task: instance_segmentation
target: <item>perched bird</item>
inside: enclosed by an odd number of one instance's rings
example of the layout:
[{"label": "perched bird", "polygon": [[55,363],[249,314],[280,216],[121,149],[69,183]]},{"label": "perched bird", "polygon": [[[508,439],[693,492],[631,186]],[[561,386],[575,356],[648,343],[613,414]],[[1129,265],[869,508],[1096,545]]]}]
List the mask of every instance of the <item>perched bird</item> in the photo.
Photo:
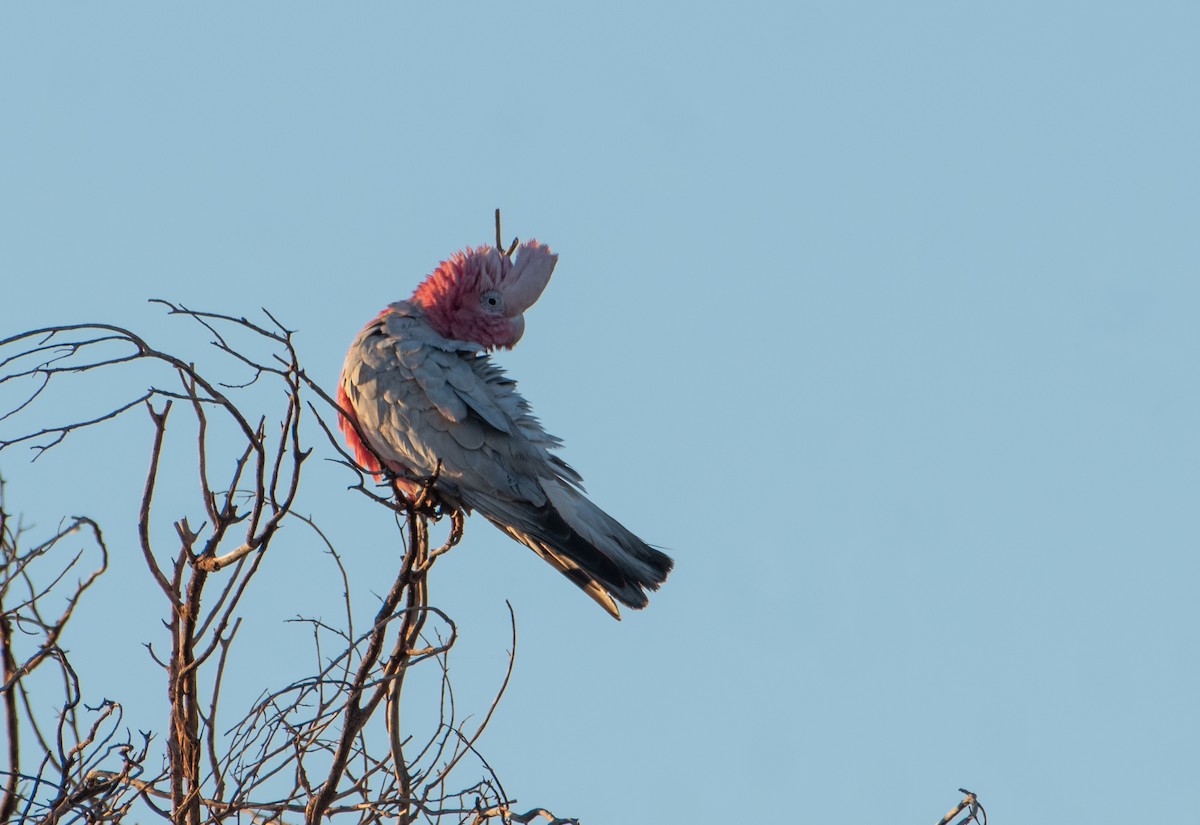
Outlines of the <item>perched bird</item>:
[{"label": "perched bird", "polygon": [[531,241],[520,246],[514,258],[488,246],[461,251],[444,261],[419,285],[409,300],[390,304],[357,335],[346,354],[337,399],[345,414],[338,423],[359,464],[377,474],[382,470],[377,455],[411,497],[422,488],[414,479],[436,477],[433,488],[445,505],[479,513],[562,572],[616,618],[620,618],[616,601],[635,609],[647,605],[647,590],[656,590],[674,565],[670,557],[646,544],[584,496],[581,476],[553,452],[562,441],[546,433],[515,386],[487,353],[497,348],[511,348],[523,336],[525,311],[537,300],[549,281],[558,257],[546,246]]}]

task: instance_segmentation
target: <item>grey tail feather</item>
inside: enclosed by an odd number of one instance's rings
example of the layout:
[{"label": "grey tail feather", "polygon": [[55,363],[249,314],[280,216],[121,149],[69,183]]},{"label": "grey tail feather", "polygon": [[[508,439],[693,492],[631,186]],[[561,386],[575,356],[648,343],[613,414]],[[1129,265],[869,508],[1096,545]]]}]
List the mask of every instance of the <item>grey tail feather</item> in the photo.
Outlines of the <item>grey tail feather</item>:
[{"label": "grey tail feather", "polygon": [[609,519],[616,535],[610,535],[619,555],[606,553],[585,538],[562,517],[555,508],[548,503],[538,508],[529,507],[520,527],[508,524],[481,511],[496,526],[533,550],[583,590],[615,618],[620,618],[616,601],[634,609],[643,609],[648,603],[647,590],[657,590],[673,567],[672,558],[651,547],[613,520]]}]

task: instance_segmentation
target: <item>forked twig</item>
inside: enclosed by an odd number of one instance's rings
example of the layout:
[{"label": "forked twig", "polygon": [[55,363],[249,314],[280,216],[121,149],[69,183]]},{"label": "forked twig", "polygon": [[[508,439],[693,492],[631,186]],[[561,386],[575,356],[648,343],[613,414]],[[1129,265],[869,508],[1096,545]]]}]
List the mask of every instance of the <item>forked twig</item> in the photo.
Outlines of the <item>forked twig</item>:
[{"label": "forked twig", "polygon": [[495,214],[495,248],[507,257],[511,258],[513,253],[518,245],[519,240],[516,236],[506,250],[503,244],[501,230],[501,216],[500,209],[496,207]]}]

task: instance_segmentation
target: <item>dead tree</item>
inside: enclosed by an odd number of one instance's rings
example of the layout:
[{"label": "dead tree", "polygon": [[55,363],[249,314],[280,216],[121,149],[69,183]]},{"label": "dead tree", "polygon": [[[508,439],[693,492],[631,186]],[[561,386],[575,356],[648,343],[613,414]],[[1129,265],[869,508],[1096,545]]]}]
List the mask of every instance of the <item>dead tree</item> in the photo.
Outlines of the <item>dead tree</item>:
[{"label": "dead tree", "polygon": [[[3,669],[2,705],[8,746],[0,821],[104,822],[156,814],[181,825],[238,821],[315,823],[332,817],[372,821],[527,822],[539,818],[565,823],[539,807],[521,814],[475,746],[507,684],[507,674],[482,722],[468,728],[458,718],[446,656],[457,636],[453,619],[428,604],[428,576],[433,565],[461,536],[461,514],[443,509],[428,482],[416,500],[405,497],[393,477],[371,478],[332,436],[337,404],[302,369],[291,332],[267,313],[263,323],[164,303],[169,313],[201,325],[212,337],[214,367],[162,350],[127,329],[103,323],[35,329],[0,341],[0,388],[15,400],[0,410],[0,457],[16,461],[16,447],[30,447],[35,458],[80,432],[141,411],[148,419],[149,462],[136,522],[141,557],[162,599],[168,645],[147,645],[165,688],[161,731],[134,735],[123,728],[119,701],[87,706],[84,690],[59,642],[68,623],[82,611],[89,586],[107,570],[108,552],[99,524],[81,517],[33,544],[0,490],[0,540],[4,562],[0,591],[0,657]],[[346,623],[340,627],[310,619],[319,652],[316,672],[267,691],[251,706],[232,713],[221,703],[221,688],[239,677],[226,666],[241,623],[239,608],[253,589],[261,563],[287,522],[315,531],[341,569],[340,559],[316,520],[294,510],[303,470],[313,448],[302,439],[301,421],[314,421],[355,481],[349,486],[396,514],[401,563],[368,628],[354,629],[346,583]],[[101,410],[54,423],[44,397],[55,386],[132,367],[150,376],[149,390],[105,400]],[[419,744],[404,734],[404,684],[409,669],[423,664],[440,669],[442,698],[435,733]],[[163,480],[179,471],[192,474],[197,495],[190,511],[173,516],[174,539],[168,544],[155,537]],[[184,416],[197,436],[190,466],[164,465],[169,422]],[[46,720],[30,700],[31,690],[43,691],[53,675],[63,696],[57,720]],[[442,545],[430,548],[429,524],[448,515],[453,523]],[[251,413],[264,397],[284,400],[272,414]],[[65,539],[87,535],[91,550],[73,552]],[[92,571],[72,585],[70,579],[83,564]],[[235,370],[247,377],[239,383],[222,379]],[[460,778],[469,762],[476,770],[469,781]]]}]

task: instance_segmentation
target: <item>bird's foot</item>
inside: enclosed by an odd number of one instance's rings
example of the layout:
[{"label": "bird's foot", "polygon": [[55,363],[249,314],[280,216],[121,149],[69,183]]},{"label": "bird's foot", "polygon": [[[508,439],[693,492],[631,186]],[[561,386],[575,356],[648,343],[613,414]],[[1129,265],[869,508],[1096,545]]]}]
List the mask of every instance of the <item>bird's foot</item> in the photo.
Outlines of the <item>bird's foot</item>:
[{"label": "bird's foot", "polygon": [[428,554],[415,569],[419,574],[428,570],[436,559],[446,553],[460,541],[463,533],[464,515],[460,509],[447,509],[451,519],[451,529],[445,541],[438,547],[430,550]]}]

